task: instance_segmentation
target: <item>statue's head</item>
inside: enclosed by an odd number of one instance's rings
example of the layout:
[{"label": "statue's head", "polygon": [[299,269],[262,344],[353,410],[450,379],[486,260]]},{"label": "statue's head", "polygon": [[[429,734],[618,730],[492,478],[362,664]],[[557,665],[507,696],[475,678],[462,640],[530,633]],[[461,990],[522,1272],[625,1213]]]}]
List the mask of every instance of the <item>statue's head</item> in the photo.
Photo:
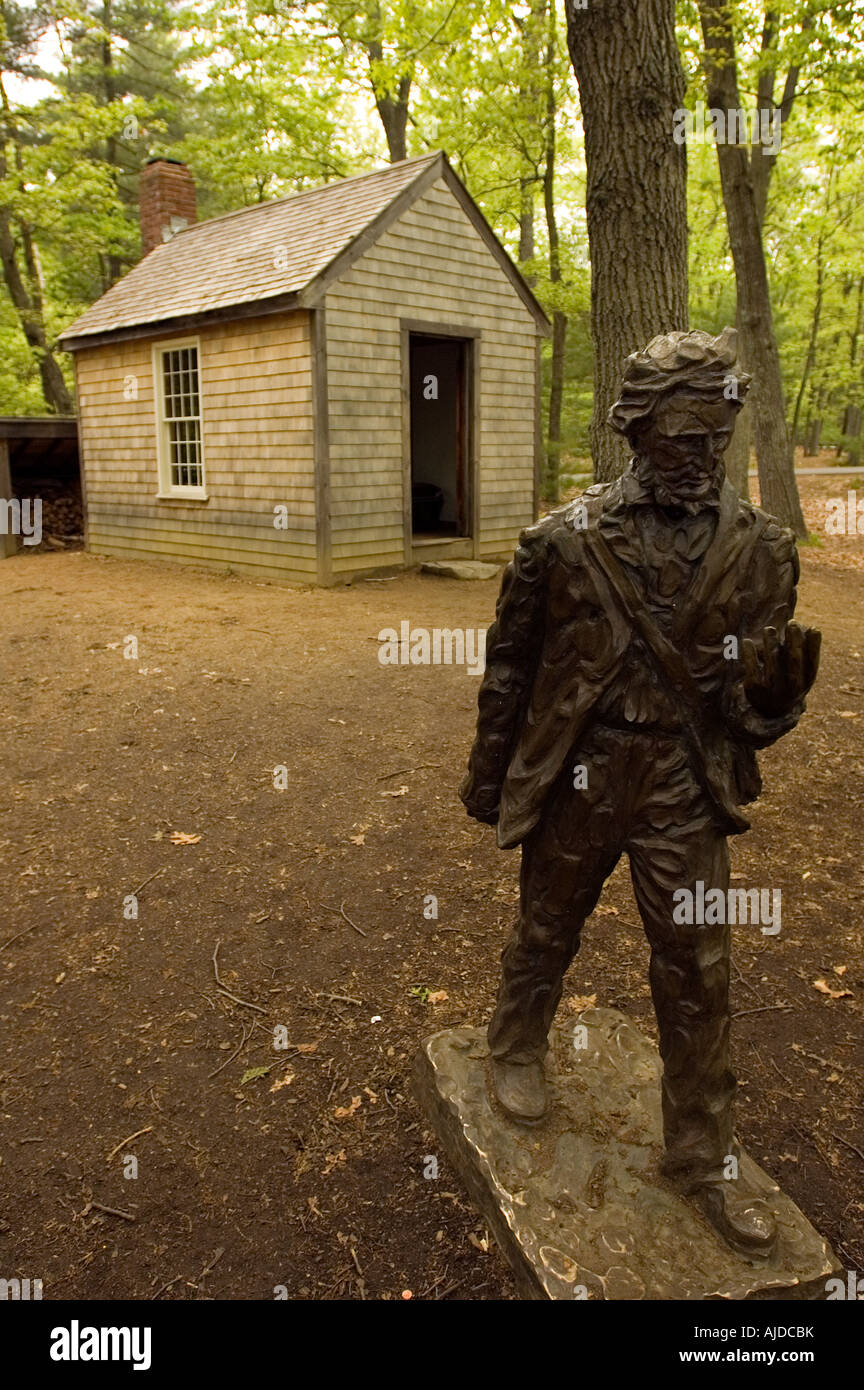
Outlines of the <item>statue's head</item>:
[{"label": "statue's head", "polygon": [[664,504],[698,502],[717,490],[724,476],[723,454],[731,438],[737,414],[743,404],[751,379],[746,373],[736,373],[736,330],[727,327],[717,338],[701,331],[673,332],[654,337],[645,349],[628,356],[619,398],[608,414],[609,423],[626,437],[636,457],[640,473],[653,486],[657,500]]}]

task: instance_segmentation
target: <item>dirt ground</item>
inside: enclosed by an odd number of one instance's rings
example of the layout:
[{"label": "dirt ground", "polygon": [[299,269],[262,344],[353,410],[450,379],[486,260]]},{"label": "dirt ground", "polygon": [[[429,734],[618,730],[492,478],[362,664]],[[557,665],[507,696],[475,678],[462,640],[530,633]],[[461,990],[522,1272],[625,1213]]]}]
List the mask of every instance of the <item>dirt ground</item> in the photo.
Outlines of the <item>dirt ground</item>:
[{"label": "dirt ground", "polygon": [[[299,1299],[497,1299],[515,1296],[508,1270],[442,1159],[437,1180],[423,1177],[436,1145],[410,1093],[409,1074],[418,1039],[429,1030],[489,1017],[502,943],[515,909],[518,856],[497,851],[492,832],[467,819],[455,794],[472,736],[478,680],[462,667],[381,666],[376,635],[386,626],[486,627],[498,582],[462,583],[411,575],[330,592],[292,589],[168,565],[120,562],[74,552],[23,555],[0,564],[1,871],[4,889],[0,914],[0,1276],[42,1277],[45,1298],[272,1299],[277,1285]],[[864,701],[864,538],[824,538],[803,550],[799,616],[824,629],[823,672],[800,728],[761,758],[766,787],[748,835],[732,841],[735,881],[782,888],[783,930],[777,938],[735,928],[734,1039],[740,1138],[833,1243],[846,1267],[864,1270],[864,1077],[861,834]],[[591,922],[564,993],[624,1009],[654,1035],[644,942],[625,869],[619,865]],[[846,495],[846,479],[805,482],[807,514],[815,531],[826,496]],[[427,894],[438,897],[438,921],[423,916]],[[273,1050],[273,1026],[284,1025],[285,1050]]]}]

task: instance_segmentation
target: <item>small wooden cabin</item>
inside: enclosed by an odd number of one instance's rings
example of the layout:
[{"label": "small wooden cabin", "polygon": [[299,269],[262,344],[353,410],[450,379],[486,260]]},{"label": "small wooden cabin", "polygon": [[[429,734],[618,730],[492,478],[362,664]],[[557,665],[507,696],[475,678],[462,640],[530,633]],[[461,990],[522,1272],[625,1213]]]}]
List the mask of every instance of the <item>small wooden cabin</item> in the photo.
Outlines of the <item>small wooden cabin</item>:
[{"label": "small wooden cabin", "polygon": [[218,565],[253,576],[326,584],[378,569],[410,566],[428,558],[490,558],[511,552],[519,530],[536,516],[539,457],[539,342],[549,323],[532,293],[441,152],[195,224],[194,187],[185,165],[153,160],[141,176],[143,260],[67,329],[60,341],[74,353],[89,547],[95,552]]}]

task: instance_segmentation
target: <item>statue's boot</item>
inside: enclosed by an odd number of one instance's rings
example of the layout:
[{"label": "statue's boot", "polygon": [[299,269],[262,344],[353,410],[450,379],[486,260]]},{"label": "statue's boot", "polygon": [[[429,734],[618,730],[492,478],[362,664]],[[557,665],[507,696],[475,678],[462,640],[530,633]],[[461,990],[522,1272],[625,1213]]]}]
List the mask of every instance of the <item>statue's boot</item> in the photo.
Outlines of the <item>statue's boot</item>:
[{"label": "statue's boot", "polygon": [[516,1063],[492,1058],[491,1063],[495,1092],[501,1105],[511,1118],[525,1124],[536,1124],[544,1118],[548,1110],[548,1096],[542,1062]]},{"label": "statue's boot", "polygon": [[702,1184],[690,1193],[691,1197],[726,1242],[741,1255],[753,1259],[768,1259],[776,1248],[777,1228],[774,1216],[761,1194],[740,1178],[733,1180],[719,1180]]}]

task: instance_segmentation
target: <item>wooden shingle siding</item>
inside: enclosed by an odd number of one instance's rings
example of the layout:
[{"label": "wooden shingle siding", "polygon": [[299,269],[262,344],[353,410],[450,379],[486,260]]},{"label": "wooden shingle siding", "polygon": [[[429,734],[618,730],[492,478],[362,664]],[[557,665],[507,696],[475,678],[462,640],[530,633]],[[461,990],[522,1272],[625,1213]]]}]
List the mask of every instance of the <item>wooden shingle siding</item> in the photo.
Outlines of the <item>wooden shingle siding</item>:
[{"label": "wooden shingle siding", "polygon": [[[172,334],[81,349],[76,355],[82,449],[88,500],[90,549],[100,553],[168,559],[227,567],[249,574],[300,581],[316,578],[312,387],[308,312],[296,312],[199,329],[202,422],[207,501],[156,500],[159,489],[152,344],[170,342]],[[287,529],[274,528],[274,508],[280,504],[288,508]],[[129,376],[137,380],[137,399],[124,400],[124,383]]]},{"label": "wooden shingle siding", "polygon": [[404,546],[403,479],[408,463],[403,456],[401,339],[400,319],[416,320],[479,329],[482,336],[479,378],[479,486],[476,555],[499,554],[511,548],[521,528],[533,520],[535,425],[535,365],[536,321],[442,178],[411,205],[329,289],[326,296],[330,422],[330,464],[333,570],[337,578],[355,570],[411,563]]},{"label": "wooden shingle siding", "polygon": [[[475,557],[510,551],[521,527],[533,519],[536,456],[537,335],[549,329],[543,312],[494,239],[441,154],[433,155],[198,225],[154,251],[66,332],[76,352],[81,446],[88,505],[88,543],[94,551],[231,567],[251,575],[325,584],[362,571],[413,563],[417,555],[405,530],[409,512],[406,378],[408,331],[440,331],[470,338],[472,367],[470,511]],[[199,346],[204,488],[193,478],[187,496],[160,497],[153,346]],[[287,529],[274,527],[274,507],[287,507]],[[130,380],[138,387],[132,400],[123,397]]]}]

